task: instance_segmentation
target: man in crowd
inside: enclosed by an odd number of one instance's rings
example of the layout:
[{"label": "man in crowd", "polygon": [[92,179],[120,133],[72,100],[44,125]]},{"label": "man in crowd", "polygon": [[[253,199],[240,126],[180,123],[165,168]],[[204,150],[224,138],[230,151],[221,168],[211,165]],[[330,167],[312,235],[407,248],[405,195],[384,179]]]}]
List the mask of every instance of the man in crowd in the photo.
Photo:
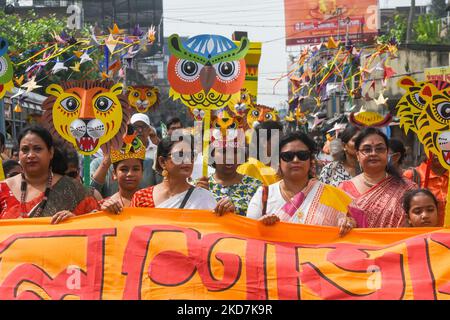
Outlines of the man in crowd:
[{"label": "man in crowd", "polygon": [[135,113],[131,118],[130,122],[138,136],[138,138],[142,141],[146,148],[146,159],[151,159],[154,161],[155,156],[159,139],[156,133],[156,129],[152,126],[151,126],[149,118],[147,115],[140,113]]},{"label": "man in crowd", "polygon": [[167,129],[167,135],[170,136],[171,136],[174,131],[179,129],[183,129],[183,125],[180,119],[176,117],[174,117],[169,120],[166,125]]}]

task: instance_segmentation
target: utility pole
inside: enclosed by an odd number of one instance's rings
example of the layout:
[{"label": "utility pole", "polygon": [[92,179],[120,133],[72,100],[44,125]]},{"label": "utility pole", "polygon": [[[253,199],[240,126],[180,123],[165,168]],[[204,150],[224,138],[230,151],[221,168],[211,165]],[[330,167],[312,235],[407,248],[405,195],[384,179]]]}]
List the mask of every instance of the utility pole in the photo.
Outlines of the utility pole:
[{"label": "utility pole", "polygon": [[410,44],[411,40],[412,25],[414,16],[415,8],[415,0],[411,0],[411,4],[409,13],[407,26],[406,43],[407,45]]}]

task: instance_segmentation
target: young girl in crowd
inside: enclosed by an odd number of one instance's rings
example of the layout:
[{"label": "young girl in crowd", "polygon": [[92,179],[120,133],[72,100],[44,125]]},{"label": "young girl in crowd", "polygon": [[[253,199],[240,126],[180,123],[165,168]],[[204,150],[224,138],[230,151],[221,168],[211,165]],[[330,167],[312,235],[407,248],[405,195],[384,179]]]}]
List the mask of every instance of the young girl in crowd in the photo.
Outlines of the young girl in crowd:
[{"label": "young girl in crowd", "polygon": [[105,199],[100,202],[101,209],[109,212],[117,214],[121,212],[123,208],[130,207],[131,200],[135,192],[139,190],[139,186],[143,176],[143,164],[146,154],[146,150],[145,146],[130,127],[127,134],[124,138],[124,144],[120,150],[112,150],[110,155],[113,168],[113,179],[118,182],[118,191],[110,197]]},{"label": "young girl in crowd", "polygon": [[406,192],[403,198],[403,207],[405,211],[406,215],[407,222],[410,227],[438,227],[438,213],[437,209],[438,205],[437,199],[435,197],[429,190],[425,189],[417,189]]}]

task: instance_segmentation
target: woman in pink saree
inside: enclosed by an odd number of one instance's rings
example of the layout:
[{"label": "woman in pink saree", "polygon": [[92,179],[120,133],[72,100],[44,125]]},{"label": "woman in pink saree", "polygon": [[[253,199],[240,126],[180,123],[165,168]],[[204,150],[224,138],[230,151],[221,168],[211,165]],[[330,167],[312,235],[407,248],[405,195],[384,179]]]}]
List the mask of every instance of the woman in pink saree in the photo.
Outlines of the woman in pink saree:
[{"label": "woman in pink saree", "polygon": [[388,162],[388,138],[379,129],[373,128],[366,128],[360,132],[355,142],[355,146],[357,151],[357,157],[363,172],[350,180],[341,183],[340,188],[349,194],[353,199],[351,206],[363,211],[366,215],[367,227],[372,228],[393,228],[406,226],[406,221],[402,206],[402,197],[406,191],[417,188],[414,183],[402,178]]}]

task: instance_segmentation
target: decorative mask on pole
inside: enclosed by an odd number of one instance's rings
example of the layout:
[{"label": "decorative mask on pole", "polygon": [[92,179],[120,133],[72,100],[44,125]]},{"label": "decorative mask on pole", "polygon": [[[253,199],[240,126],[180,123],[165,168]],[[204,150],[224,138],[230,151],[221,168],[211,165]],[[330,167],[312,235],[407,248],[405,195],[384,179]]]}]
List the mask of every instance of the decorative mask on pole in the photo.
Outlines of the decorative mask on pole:
[{"label": "decorative mask on pole", "polygon": [[61,85],[53,84],[46,88],[46,93],[50,95],[43,103],[44,112],[43,119],[51,131],[56,132],[64,139],[74,145],[78,152],[84,155],[91,155],[97,152],[101,146],[108,150],[112,147],[121,147],[122,137],[127,130],[127,123],[129,119],[129,109],[126,96],[122,94],[123,85],[121,83],[115,84],[111,81],[100,81],[81,81],[64,83]]},{"label": "decorative mask on pole", "polygon": [[128,100],[130,107],[134,108],[137,112],[142,113],[146,113],[149,109],[154,108],[158,106],[160,102],[160,97],[159,88],[152,86],[130,86],[127,88]]},{"label": "decorative mask on pole", "polygon": [[168,79],[171,86],[170,95],[175,100],[179,99],[188,107],[192,109],[209,110],[216,110],[228,106],[232,107],[239,99],[240,92],[245,80],[245,70],[246,66],[244,57],[249,47],[249,42],[245,37],[241,40],[239,48],[230,40],[222,36],[216,35],[200,35],[193,37],[182,43],[177,34],[170,36],[168,43],[171,54],[168,67]]}]

